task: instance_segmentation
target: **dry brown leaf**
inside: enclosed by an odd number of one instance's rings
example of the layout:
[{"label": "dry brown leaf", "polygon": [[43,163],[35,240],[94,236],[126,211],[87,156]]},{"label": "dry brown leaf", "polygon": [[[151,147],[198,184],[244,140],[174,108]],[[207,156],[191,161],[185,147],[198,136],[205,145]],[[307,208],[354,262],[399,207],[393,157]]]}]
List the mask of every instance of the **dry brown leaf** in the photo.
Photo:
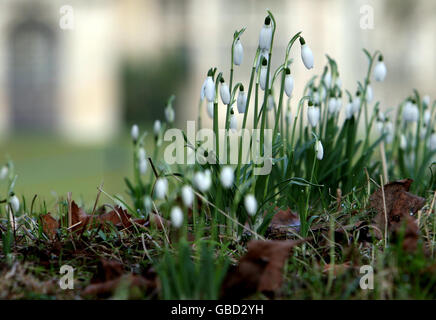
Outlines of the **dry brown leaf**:
[{"label": "dry brown leaf", "polygon": [[269,226],[268,233],[268,237],[277,239],[286,238],[291,234],[290,229],[292,229],[296,232],[298,232],[300,226],[300,222],[298,214],[294,213],[289,207],[285,210],[281,210],[277,207],[275,207],[276,212],[273,217]]},{"label": "dry brown leaf", "polygon": [[52,240],[56,237],[57,231],[59,227],[59,223],[56,219],[52,217],[50,213],[45,214],[40,216],[41,219],[43,232]]},{"label": "dry brown leaf", "polygon": [[222,298],[240,299],[250,295],[256,292],[262,292],[268,294],[273,294],[281,288],[283,278],[282,277],[283,268],[292,248],[303,241],[269,241],[253,240],[248,243],[248,251],[241,259],[238,266],[229,271],[222,285]]},{"label": "dry brown leaf", "polygon": [[[411,184],[414,180],[408,179],[396,181],[387,184],[384,186],[384,190],[386,207],[386,212],[389,230],[392,230],[396,224],[400,223],[401,224],[404,219],[412,214],[414,214],[425,205],[425,199],[408,192]],[[385,225],[385,215],[382,189],[380,188],[370,196],[370,207],[376,210],[377,214],[375,220],[380,229],[384,231]]]}]

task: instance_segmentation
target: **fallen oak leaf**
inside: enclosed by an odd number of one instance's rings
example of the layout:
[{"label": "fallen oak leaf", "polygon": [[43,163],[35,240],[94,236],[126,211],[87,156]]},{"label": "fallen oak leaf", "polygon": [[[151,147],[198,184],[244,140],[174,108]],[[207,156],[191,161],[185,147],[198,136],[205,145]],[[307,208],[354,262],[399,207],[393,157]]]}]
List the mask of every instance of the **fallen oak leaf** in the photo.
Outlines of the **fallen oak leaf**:
[{"label": "fallen oak leaf", "polygon": [[56,219],[52,217],[51,212],[40,216],[43,231],[52,241],[56,236],[57,232],[59,228],[59,223]]},{"label": "fallen oak leaf", "polygon": [[380,229],[384,231],[385,225],[385,215],[384,204],[386,204],[386,212],[388,224],[388,228],[391,232],[395,224],[401,223],[404,218],[415,213],[425,205],[425,199],[408,192],[413,181],[410,179],[405,179],[388,183],[383,187],[384,191],[384,195],[385,203],[383,200],[383,193],[381,187],[370,196],[370,207],[374,209],[377,213],[375,220]]},{"label": "fallen oak leaf", "polygon": [[284,265],[293,247],[305,241],[304,240],[290,241],[271,240],[267,241],[257,240],[252,240],[248,243],[246,255],[241,258],[237,267],[233,267],[227,274],[221,288],[221,294],[222,298],[240,299],[250,295],[256,292],[262,292],[268,294],[274,294],[277,290],[281,288],[283,278],[282,274]]}]

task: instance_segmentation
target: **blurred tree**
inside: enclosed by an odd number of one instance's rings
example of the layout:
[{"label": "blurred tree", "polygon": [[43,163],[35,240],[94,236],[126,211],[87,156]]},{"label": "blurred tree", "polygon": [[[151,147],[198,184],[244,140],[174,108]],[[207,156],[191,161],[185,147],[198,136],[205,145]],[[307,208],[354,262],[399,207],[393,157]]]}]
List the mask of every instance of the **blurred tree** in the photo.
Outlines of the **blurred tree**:
[{"label": "blurred tree", "polygon": [[[171,94],[176,94],[180,84],[187,75],[188,71],[188,58],[186,48],[178,48],[178,49],[169,50],[156,59],[145,59],[142,61],[124,61],[121,68],[122,104],[125,119],[128,124],[146,122],[151,124],[154,119],[163,119],[165,103]],[[177,108],[177,100],[174,107]]]}]

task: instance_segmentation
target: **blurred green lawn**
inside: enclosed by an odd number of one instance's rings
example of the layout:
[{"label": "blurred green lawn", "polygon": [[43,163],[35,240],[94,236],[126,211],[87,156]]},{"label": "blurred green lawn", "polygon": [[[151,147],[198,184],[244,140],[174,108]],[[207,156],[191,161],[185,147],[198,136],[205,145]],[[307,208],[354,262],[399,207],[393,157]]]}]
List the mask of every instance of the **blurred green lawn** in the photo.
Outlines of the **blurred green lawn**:
[{"label": "blurred green lawn", "polygon": [[[128,136],[121,137],[107,144],[95,146],[90,145],[86,146],[68,143],[53,136],[38,136],[24,135],[14,137],[7,141],[0,142],[0,165],[4,163],[9,159],[13,160],[18,178],[15,191],[19,196],[24,195],[28,202],[37,193],[39,200],[43,199],[52,204],[58,196],[66,196],[67,192],[71,191],[75,200],[83,199],[87,205],[95,199],[97,192],[97,187],[104,181],[104,190],[110,194],[120,194],[127,200],[123,177],[131,175],[131,142]],[[0,195],[5,192],[5,186],[0,183]],[[108,202],[107,198],[101,200]]]}]

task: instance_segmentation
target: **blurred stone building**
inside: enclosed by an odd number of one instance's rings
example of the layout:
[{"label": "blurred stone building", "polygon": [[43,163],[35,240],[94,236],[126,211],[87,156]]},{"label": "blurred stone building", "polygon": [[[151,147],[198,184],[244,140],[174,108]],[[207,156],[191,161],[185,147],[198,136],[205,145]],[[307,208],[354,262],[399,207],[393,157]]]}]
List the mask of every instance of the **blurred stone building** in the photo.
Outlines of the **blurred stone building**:
[{"label": "blurred stone building", "polygon": [[[383,85],[373,86],[376,97],[386,107],[393,106],[413,88],[420,88],[426,93],[436,96],[435,79],[436,55],[434,37],[436,4],[431,1],[386,1],[310,0],[241,1],[227,0],[205,1],[197,0],[1,0],[0,5],[0,138],[14,132],[50,132],[78,142],[94,142],[105,141],[119,131],[122,126],[119,69],[122,59],[159,58],[163,53],[181,45],[187,48],[190,69],[189,76],[181,82],[177,95],[177,115],[181,125],[185,119],[194,119],[201,85],[209,66],[217,66],[228,78],[232,35],[235,30],[244,26],[248,28],[242,39],[245,53],[243,66],[236,68],[235,81],[247,81],[266,7],[274,12],[279,25],[275,42],[273,65],[278,66],[281,62],[287,42],[293,34],[301,30],[315,54],[315,69],[308,72],[297,62],[293,67],[296,83],[295,95],[299,97],[305,81],[321,71],[326,62],[325,53],[337,59],[344,86],[351,91],[355,90],[357,81],[363,78],[366,67],[366,59],[360,50],[365,47],[371,51],[379,49],[384,53],[389,72],[387,80]],[[374,8],[374,29],[365,30],[360,29],[361,5],[369,5]],[[74,29],[61,29],[61,20],[65,15],[65,4],[73,9]],[[297,46],[291,56],[299,62],[299,50]]]}]

